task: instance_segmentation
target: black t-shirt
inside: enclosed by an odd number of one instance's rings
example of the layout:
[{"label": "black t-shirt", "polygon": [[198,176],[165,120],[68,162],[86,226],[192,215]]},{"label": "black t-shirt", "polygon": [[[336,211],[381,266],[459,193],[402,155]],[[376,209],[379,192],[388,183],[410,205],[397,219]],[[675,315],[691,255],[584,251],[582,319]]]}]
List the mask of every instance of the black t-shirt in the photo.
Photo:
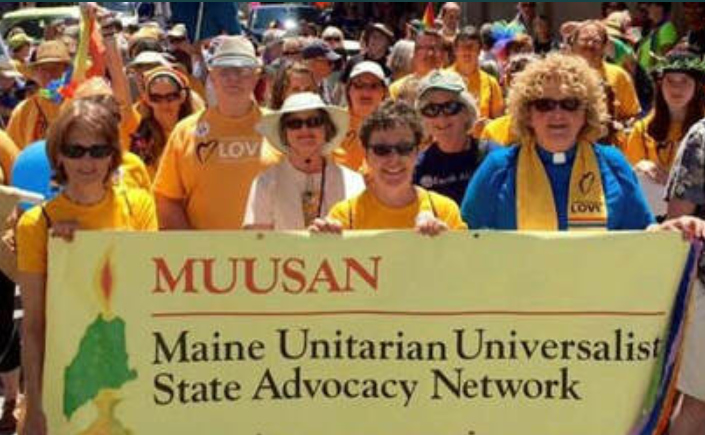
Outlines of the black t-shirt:
[{"label": "black t-shirt", "polygon": [[485,151],[481,150],[475,140],[471,139],[471,145],[466,151],[450,154],[443,152],[435,143],[420,154],[416,166],[414,176],[414,184],[451,198],[459,205],[462,203],[467,187],[485,155]]}]

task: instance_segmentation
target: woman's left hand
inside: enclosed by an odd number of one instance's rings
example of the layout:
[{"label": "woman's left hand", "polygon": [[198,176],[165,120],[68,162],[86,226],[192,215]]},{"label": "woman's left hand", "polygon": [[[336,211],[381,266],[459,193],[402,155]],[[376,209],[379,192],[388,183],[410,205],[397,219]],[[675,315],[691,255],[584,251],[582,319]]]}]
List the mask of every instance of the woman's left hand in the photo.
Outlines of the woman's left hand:
[{"label": "woman's left hand", "polygon": [[698,240],[705,239],[705,221],[696,217],[688,216],[684,216],[679,218],[669,220],[661,224],[652,226],[648,229],[651,231],[677,231],[682,233],[684,239],[691,242]]},{"label": "woman's left hand", "polygon": [[51,237],[60,238],[69,243],[73,241],[74,239],[75,232],[80,229],[78,221],[62,221],[58,222],[55,222],[52,227],[50,233]]}]

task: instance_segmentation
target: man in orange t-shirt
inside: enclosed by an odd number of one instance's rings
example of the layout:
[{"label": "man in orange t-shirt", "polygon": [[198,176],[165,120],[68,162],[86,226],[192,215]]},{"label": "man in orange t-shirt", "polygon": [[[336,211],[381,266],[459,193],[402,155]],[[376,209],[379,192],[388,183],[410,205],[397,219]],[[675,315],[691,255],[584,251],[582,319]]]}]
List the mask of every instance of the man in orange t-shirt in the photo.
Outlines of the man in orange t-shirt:
[{"label": "man in orange t-shirt", "polygon": [[278,155],[254,129],[261,116],[261,111],[254,101],[253,92],[260,73],[260,65],[251,42],[242,37],[229,37],[224,39],[209,64],[210,74],[217,100],[217,104],[186,119],[179,123],[172,134],[164,152],[153,186],[157,202],[157,209],[161,228],[169,230],[227,230],[240,229],[243,221],[247,199],[252,181],[263,170],[278,161]]}]

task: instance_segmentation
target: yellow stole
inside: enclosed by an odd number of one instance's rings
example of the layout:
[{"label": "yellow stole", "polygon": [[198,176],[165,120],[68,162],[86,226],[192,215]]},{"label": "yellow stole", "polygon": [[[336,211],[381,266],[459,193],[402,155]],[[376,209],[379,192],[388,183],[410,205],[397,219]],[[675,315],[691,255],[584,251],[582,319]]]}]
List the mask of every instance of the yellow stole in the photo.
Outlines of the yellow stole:
[{"label": "yellow stole", "polygon": [[[551,185],[534,143],[530,142],[522,145],[519,153],[517,175],[517,225],[519,230],[550,231],[559,231],[559,224]],[[607,207],[600,169],[592,145],[582,142],[577,145],[577,152],[571,175],[568,210],[568,230],[607,229]]]}]

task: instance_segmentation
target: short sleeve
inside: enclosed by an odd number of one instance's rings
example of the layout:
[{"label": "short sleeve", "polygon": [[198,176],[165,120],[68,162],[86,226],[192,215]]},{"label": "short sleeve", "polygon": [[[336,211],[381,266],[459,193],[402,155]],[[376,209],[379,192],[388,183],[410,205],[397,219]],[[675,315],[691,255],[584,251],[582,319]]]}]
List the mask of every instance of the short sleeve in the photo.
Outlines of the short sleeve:
[{"label": "short sleeve", "polygon": [[133,210],[133,216],[132,229],[136,231],[158,231],[159,227],[155,203],[151,194],[142,189],[130,189],[128,195],[130,203],[130,206]]},{"label": "short sleeve", "polygon": [[348,200],[337,203],[331,210],[328,215],[328,218],[338,221],[342,224],[343,229],[351,230],[353,223],[351,222],[352,210],[352,200]]},{"label": "short sleeve", "polygon": [[705,124],[701,121],[692,128],[683,140],[681,145],[675,162],[672,169],[666,190],[666,196],[667,200],[675,199],[689,202],[696,205],[705,205]]},{"label": "short sleeve", "polygon": [[186,197],[186,191],[181,177],[180,160],[182,157],[182,151],[186,144],[188,132],[185,125],[179,125],[171,136],[164,150],[156,176],[153,185],[153,189],[156,194],[175,200],[179,200]]},{"label": "short sleeve", "polygon": [[17,225],[16,237],[17,239],[17,253],[18,269],[20,272],[45,274],[47,269],[47,224],[42,212],[41,207],[37,206],[23,214]]},{"label": "short sleeve", "polygon": [[5,177],[4,183],[9,185],[11,182],[11,175],[14,162],[20,151],[10,137],[4,132],[0,131],[0,165]]}]

